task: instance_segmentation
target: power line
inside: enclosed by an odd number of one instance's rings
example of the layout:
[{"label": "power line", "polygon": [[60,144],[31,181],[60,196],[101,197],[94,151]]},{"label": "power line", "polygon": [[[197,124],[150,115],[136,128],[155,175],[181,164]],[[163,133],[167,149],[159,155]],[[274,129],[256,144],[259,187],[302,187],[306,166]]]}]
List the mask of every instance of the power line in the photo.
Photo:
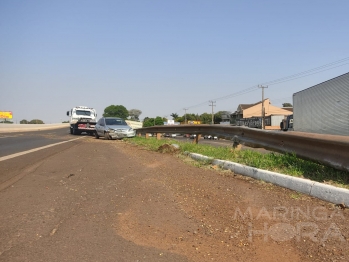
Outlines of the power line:
[{"label": "power line", "polygon": [[[289,76],[283,77],[278,79],[263,83],[263,84],[267,85],[275,84],[281,82],[285,82],[285,80],[289,79],[291,80],[300,78],[299,76],[305,75],[306,76],[314,74],[313,72],[316,71],[320,70],[320,71],[315,73],[317,73],[322,72],[328,70],[341,66],[348,64],[349,63],[341,64],[343,65],[338,65],[334,67],[329,68],[325,70],[321,70],[327,67],[329,67],[340,63],[347,62],[349,59],[349,57],[347,57],[334,62],[329,63],[315,68],[298,73]],[[312,74],[307,74],[310,73]]]},{"label": "power line", "polygon": [[[349,56],[345,58],[311,69],[307,70],[288,76],[287,76],[266,82],[262,83],[262,85],[274,85],[294,80],[315,74],[330,70],[339,67],[349,64]],[[257,90],[259,85],[255,85],[250,87],[231,94],[214,99],[216,101],[218,101],[246,94]],[[213,100],[209,100],[195,105],[186,107],[186,109],[199,107],[204,105]],[[176,112],[177,112],[181,110],[177,110]],[[344,62],[348,62],[348,63],[344,63]]]}]

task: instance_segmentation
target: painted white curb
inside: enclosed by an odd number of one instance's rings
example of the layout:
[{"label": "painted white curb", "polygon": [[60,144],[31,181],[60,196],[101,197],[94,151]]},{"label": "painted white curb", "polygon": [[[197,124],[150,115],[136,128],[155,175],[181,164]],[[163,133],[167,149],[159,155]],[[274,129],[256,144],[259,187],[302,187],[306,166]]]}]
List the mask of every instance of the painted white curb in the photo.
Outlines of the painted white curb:
[{"label": "painted white curb", "polygon": [[233,171],[234,173],[247,176],[293,190],[333,203],[338,204],[344,204],[345,206],[349,206],[349,190],[328,185],[320,183],[306,179],[294,177],[274,172],[264,170],[243,165],[234,162],[215,159],[200,154],[187,152],[185,153],[195,160],[204,161],[209,161],[214,165],[218,165],[224,169]]}]

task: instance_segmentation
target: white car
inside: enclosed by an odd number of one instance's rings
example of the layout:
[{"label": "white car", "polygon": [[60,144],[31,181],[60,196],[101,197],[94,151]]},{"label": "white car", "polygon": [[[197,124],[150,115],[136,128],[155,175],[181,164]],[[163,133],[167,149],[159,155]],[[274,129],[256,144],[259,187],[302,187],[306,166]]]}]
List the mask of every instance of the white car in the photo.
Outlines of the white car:
[{"label": "white car", "polygon": [[95,127],[95,136],[97,139],[102,136],[107,140],[112,139],[121,139],[127,137],[133,137],[136,135],[136,131],[134,130],[129,126],[127,124],[123,119],[115,117],[102,117],[97,123]]},{"label": "white car", "polygon": [[205,139],[218,140],[218,137],[216,136],[209,135],[205,135],[204,138]]}]

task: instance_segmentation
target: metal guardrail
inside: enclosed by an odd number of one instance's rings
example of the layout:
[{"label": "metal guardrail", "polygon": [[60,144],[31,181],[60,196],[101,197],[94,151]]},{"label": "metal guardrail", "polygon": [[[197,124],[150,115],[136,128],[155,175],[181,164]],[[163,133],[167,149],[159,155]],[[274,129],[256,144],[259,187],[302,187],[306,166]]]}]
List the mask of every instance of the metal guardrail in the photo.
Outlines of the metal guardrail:
[{"label": "metal guardrail", "polygon": [[343,136],[323,135],[310,133],[271,131],[242,127],[211,125],[175,125],[173,126],[157,126],[137,129],[137,134],[154,133],[172,133],[191,134],[216,135],[223,138],[230,139],[236,144],[240,143],[252,147],[262,147],[274,151],[286,153],[295,153],[298,157],[311,160],[343,170],[349,171],[349,137]]}]

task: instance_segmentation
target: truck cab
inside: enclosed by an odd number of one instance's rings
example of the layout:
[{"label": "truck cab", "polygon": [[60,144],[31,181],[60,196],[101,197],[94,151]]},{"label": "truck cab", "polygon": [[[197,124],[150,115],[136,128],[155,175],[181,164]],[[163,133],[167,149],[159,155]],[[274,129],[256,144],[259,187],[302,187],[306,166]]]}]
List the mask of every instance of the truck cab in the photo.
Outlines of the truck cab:
[{"label": "truck cab", "polygon": [[76,135],[78,135],[84,132],[89,133],[87,134],[93,135],[94,133],[97,116],[96,111],[94,108],[90,108],[85,106],[78,106],[73,108],[69,111],[67,111],[67,116],[71,116],[69,121],[70,125],[70,133]]}]

